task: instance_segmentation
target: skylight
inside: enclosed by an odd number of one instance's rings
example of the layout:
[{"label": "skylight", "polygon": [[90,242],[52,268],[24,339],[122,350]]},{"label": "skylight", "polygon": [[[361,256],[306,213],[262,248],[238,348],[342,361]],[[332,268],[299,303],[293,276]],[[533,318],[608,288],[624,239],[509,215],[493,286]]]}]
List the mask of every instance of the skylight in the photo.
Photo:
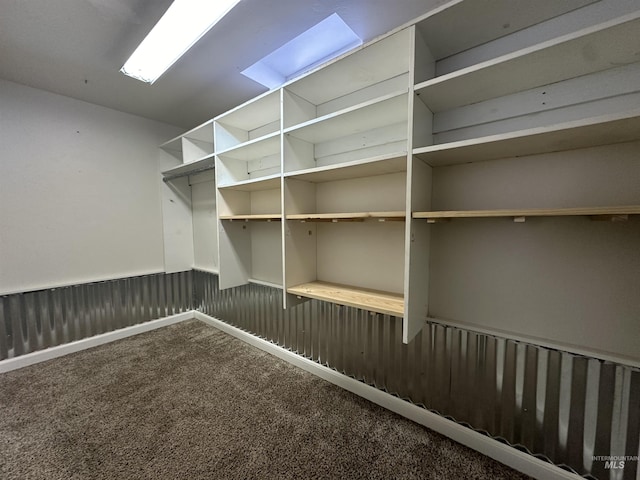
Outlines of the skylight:
[{"label": "skylight", "polygon": [[144,82],[153,83],[170,67],[193,45],[237,4],[241,0],[175,0],[169,8],[121,69],[123,73]]},{"label": "skylight", "polygon": [[356,35],[336,12],[322,21],[280,47],[240,73],[270,89],[275,88],[320,64],[352,49],[362,44],[362,39]]}]

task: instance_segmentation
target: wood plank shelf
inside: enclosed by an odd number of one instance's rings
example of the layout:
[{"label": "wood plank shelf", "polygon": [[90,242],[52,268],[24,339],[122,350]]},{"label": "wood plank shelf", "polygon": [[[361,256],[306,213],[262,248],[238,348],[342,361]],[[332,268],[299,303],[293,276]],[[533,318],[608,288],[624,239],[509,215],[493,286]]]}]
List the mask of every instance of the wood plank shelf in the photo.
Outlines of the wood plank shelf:
[{"label": "wood plank shelf", "polygon": [[447,211],[439,211],[413,212],[412,217],[416,219],[425,219],[431,223],[458,218],[512,218],[517,221],[523,221],[527,217],[547,217],[570,216],[587,216],[595,219],[614,220],[623,220],[627,219],[629,215],[640,215],[640,205],[633,205],[629,206],[595,207],[564,208],[546,209],[507,209],[485,210]]},{"label": "wood plank shelf", "polygon": [[266,222],[275,221],[282,221],[282,215],[278,214],[248,214],[246,215],[219,215],[220,220],[233,221],[242,221],[246,222],[253,221],[268,221]]},{"label": "wood plank shelf", "polygon": [[[554,39],[420,83],[415,88],[422,100],[434,113],[533,88],[607,69],[614,65],[623,65],[637,61],[637,46],[640,42],[640,14],[637,12]],[[597,59],[583,53],[594,45],[598,45]]]},{"label": "wood plank shelf", "polygon": [[575,121],[495,135],[417,148],[412,152],[431,166],[441,166],[539,154],[627,142],[640,139],[640,108],[621,113],[603,115]]},{"label": "wood plank shelf", "polygon": [[403,295],[375,290],[317,281],[288,288],[286,292],[301,297],[312,298],[342,305],[354,307],[389,315],[402,317],[404,314],[404,299]]},{"label": "wood plank shelf", "polygon": [[297,214],[290,214],[286,215],[286,220],[298,220],[304,222],[331,222],[335,223],[342,222],[361,222],[370,219],[376,219],[381,222],[388,221],[404,221],[406,217],[405,211],[387,211],[385,212],[362,212],[340,213],[319,213]]}]

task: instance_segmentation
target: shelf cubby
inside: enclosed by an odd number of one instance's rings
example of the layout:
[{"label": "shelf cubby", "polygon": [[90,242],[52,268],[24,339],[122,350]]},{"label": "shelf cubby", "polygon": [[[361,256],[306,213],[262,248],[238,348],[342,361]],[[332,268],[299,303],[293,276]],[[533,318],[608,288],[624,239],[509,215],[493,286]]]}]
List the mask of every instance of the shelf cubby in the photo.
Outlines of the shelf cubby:
[{"label": "shelf cubby", "polygon": [[324,67],[286,85],[283,91],[284,129],[318,118],[328,115],[399,90],[405,90],[409,87],[410,49],[411,36],[408,28],[400,31],[335,60]]},{"label": "shelf cubby", "polygon": [[215,129],[216,153],[221,153],[243,144],[250,143],[255,140],[271,136],[280,131],[281,127],[281,109],[280,90],[273,90],[215,118]]},{"label": "shelf cubby", "polygon": [[640,139],[640,108],[624,112],[593,117],[575,121],[524,130],[417,148],[412,152],[431,166],[440,166],[475,162],[503,158],[507,158],[562,151],[634,141]]},{"label": "shelf cubby", "polygon": [[404,300],[403,295],[369,289],[360,288],[344,285],[317,281],[294,286],[287,289],[287,293],[294,295],[300,298],[310,298],[335,303],[341,305],[359,308],[374,312],[400,317],[404,315]]},{"label": "shelf cubby", "polygon": [[391,155],[407,150],[408,117],[408,95],[406,91],[392,93],[304,123],[284,130],[284,172],[289,172],[331,165],[338,165],[380,156]]},{"label": "shelf cubby", "polygon": [[505,95],[608,69],[617,65],[623,65],[638,61],[637,46],[640,42],[640,13],[636,12],[547,41],[428,80],[416,85],[415,90],[428,108],[435,113]]},{"label": "shelf cubby", "polygon": [[274,132],[265,136],[217,153],[218,183],[221,187],[227,186],[272,178],[276,175],[279,177],[281,170],[281,140],[279,132]]}]

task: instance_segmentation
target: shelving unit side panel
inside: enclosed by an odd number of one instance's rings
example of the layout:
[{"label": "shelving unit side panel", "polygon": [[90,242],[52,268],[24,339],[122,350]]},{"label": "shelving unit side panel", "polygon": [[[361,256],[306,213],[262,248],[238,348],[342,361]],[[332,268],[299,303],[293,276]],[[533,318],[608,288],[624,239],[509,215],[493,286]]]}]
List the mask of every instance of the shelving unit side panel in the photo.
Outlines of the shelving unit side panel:
[{"label": "shelving unit side panel", "polygon": [[191,189],[187,176],[168,182],[161,182],[163,226],[165,273],[171,273],[193,269],[194,259],[192,209]]},{"label": "shelving unit side panel", "polygon": [[281,199],[280,197],[281,193],[279,188],[276,189],[255,191],[250,193],[250,214],[266,214],[281,213],[280,206],[281,208]]},{"label": "shelving unit side panel", "polygon": [[406,175],[405,171],[397,173],[352,179],[334,181],[317,184],[316,190],[317,194],[317,213],[356,212],[385,211],[405,211],[406,205],[405,201]]},{"label": "shelving unit side panel", "polygon": [[360,223],[333,223],[317,225],[317,280],[401,294],[404,294],[404,223],[398,222],[380,223],[376,222],[364,222]]},{"label": "shelving unit side panel", "polygon": [[216,209],[216,198],[215,181],[210,176],[209,180],[201,183],[192,182],[192,204],[194,248],[194,267],[209,270],[218,270],[218,245]]},{"label": "shelving unit side panel", "polygon": [[281,227],[279,222],[254,222],[250,224],[251,244],[251,278],[279,285],[283,285],[282,256],[282,248]]},{"label": "shelving unit side panel", "polygon": [[413,74],[412,85],[418,84],[434,77],[436,69],[436,60],[424,38],[421,30],[413,26],[413,37],[412,56]]},{"label": "shelving unit side panel", "polygon": [[250,276],[252,261],[251,234],[248,226],[243,222],[218,221],[219,237],[219,284],[221,289],[231,288],[237,286],[243,285],[248,283]]},{"label": "shelving unit side panel", "polygon": [[434,143],[433,127],[434,119],[434,113],[421,101],[419,94],[415,94],[413,103],[412,129],[413,148],[431,145]]},{"label": "shelving unit side panel", "polygon": [[[425,221],[421,223],[414,219],[408,220],[405,241],[405,315],[403,323],[403,343],[409,343],[422,328],[428,315],[429,295],[430,226]],[[408,193],[409,212],[421,209],[430,210],[431,206],[432,182],[432,168],[413,156],[410,160],[411,164],[408,174],[408,182],[410,186]]]},{"label": "shelving unit side panel", "polygon": [[317,278],[317,225],[315,224],[286,221],[285,238],[285,260],[286,272],[285,279],[287,288],[304,283],[315,281]]},{"label": "shelving unit side panel", "polygon": [[251,179],[248,170],[247,162],[222,156],[216,156],[216,165],[217,185],[221,186],[228,185],[241,181]]},{"label": "shelving unit side panel", "polygon": [[281,154],[278,152],[248,161],[246,164],[249,178],[259,178],[281,173]]}]

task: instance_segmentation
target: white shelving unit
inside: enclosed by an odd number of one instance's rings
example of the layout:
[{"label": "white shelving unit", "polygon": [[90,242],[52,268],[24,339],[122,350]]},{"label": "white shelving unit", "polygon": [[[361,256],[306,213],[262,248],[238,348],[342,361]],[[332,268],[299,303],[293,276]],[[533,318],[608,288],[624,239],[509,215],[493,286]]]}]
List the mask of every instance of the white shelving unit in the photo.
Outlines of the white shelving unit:
[{"label": "white shelving unit", "polygon": [[[451,0],[411,23],[272,91],[266,93],[161,146],[170,157],[187,163],[162,170],[169,179],[195,166],[215,167],[220,286],[226,288],[257,281],[283,288],[285,309],[308,297],[403,318],[403,341],[410,342],[430,316],[550,339],[556,335],[550,326],[535,327],[535,317],[554,318],[554,328],[564,323],[555,317],[560,310],[575,331],[589,315],[575,306],[584,298],[601,302],[574,267],[564,267],[558,250],[577,243],[586,247],[589,259],[602,257],[616,263],[605,239],[608,234],[621,255],[633,256],[633,233],[640,210],[640,167],[637,161],[640,144],[640,9],[614,0],[541,0],[534,2],[510,0]],[[529,289],[526,274],[538,264],[548,264],[558,277],[576,280],[570,292],[549,303],[557,294],[541,281]],[[622,319],[639,301],[620,293],[621,302],[610,308]],[[620,274],[628,281],[640,281],[633,267],[607,271],[609,280]],[[523,264],[507,261],[511,248],[525,251]],[[553,237],[559,244],[548,243],[548,258],[535,247]],[[617,225],[585,221],[576,217],[617,221]],[[518,310],[518,300],[528,308]]]}]

